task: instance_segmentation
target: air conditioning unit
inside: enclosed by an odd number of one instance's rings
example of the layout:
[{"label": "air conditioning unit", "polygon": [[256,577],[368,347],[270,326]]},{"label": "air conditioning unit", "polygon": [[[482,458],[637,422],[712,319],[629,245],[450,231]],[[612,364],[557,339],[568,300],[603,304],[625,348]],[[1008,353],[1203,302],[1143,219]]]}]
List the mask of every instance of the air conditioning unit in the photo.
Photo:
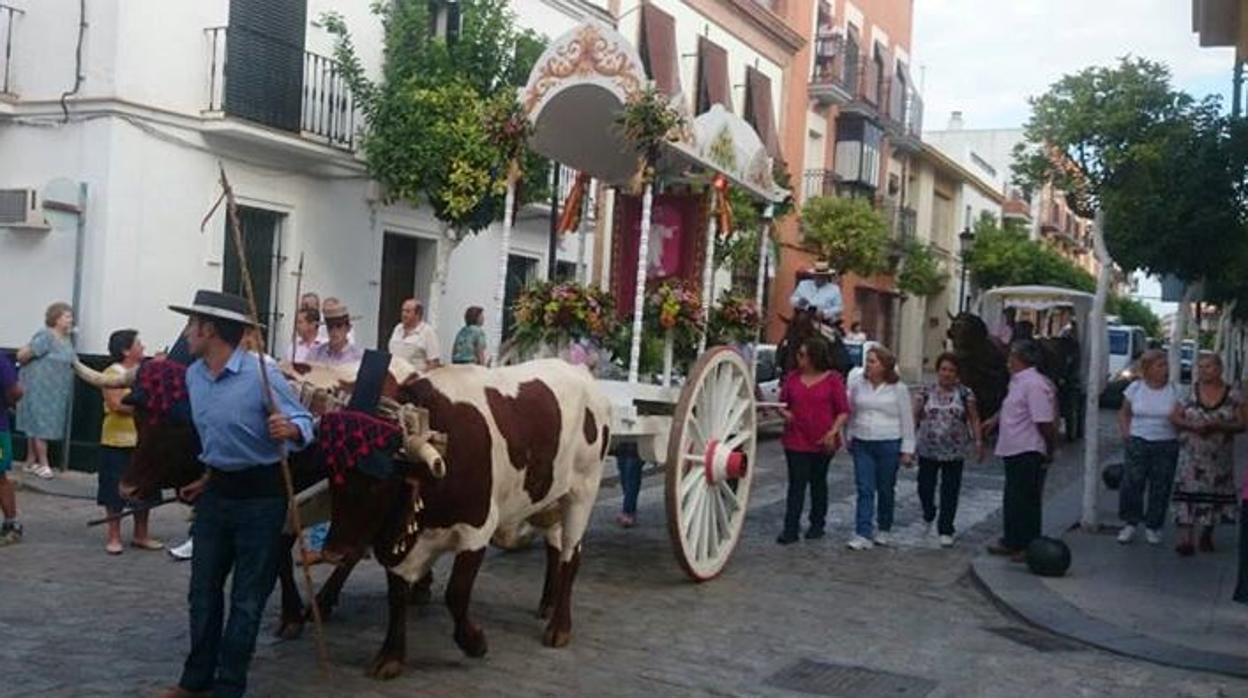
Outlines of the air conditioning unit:
[{"label": "air conditioning unit", "polygon": [[33,189],[0,189],[0,228],[31,231],[45,231],[50,230],[50,226],[44,217],[38,201],[38,193]]}]

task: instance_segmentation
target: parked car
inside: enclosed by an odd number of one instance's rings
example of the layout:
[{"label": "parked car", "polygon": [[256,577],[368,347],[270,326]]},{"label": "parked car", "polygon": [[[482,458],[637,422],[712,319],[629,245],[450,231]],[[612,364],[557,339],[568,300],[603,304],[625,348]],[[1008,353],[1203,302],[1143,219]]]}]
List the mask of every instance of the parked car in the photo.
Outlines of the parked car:
[{"label": "parked car", "polygon": [[1099,398],[1101,408],[1120,409],[1123,399],[1123,393],[1128,385],[1139,376],[1138,361],[1147,345],[1147,339],[1142,328],[1135,326],[1112,325],[1107,328],[1108,340],[1108,373],[1105,387]]}]

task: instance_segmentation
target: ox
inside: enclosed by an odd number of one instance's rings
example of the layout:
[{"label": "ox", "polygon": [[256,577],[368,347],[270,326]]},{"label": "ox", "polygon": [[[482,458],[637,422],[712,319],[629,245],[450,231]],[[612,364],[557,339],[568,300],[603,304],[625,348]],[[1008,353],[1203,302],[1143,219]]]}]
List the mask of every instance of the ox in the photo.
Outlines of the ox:
[{"label": "ox", "polygon": [[1005,353],[989,334],[987,326],[980,317],[968,312],[963,312],[955,316],[950,315],[951,323],[947,335],[952,342],[954,353],[957,359],[961,381],[972,390],[975,395],[981,418],[987,420],[998,412],[1008,390],[1009,376]]},{"label": "ox", "polygon": [[[185,364],[169,359],[152,359],[120,377],[105,376],[79,363],[75,365],[76,372],[86,383],[103,388],[132,387],[132,392],[125,400],[135,408],[137,443],[130,463],[122,476],[121,489],[126,499],[139,499],[161,490],[181,488],[202,476],[204,467],[197,457],[201,450],[198,436],[190,417],[190,408],[184,382]],[[300,634],[311,612],[304,605],[295,580],[290,555],[285,555],[279,562],[279,582],[281,590],[281,617],[274,634],[284,639],[293,639]],[[322,455],[318,449],[312,448],[292,454],[290,461],[294,489],[302,495],[326,476]],[[340,566],[326,581],[315,600],[324,619],[330,616],[353,566]],[[423,602],[429,595],[431,576],[412,589],[411,602]],[[312,371],[312,377],[322,383],[342,381],[344,373],[336,370],[327,372]],[[283,532],[282,547],[292,549],[296,540],[293,530]],[[317,522],[317,516],[304,516],[305,526]],[[328,516],[321,508],[320,521]],[[391,393],[398,387],[391,379]]]},{"label": "ox", "polygon": [[368,672],[376,678],[389,679],[401,674],[405,655],[405,601],[409,584],[425,577],[438,557],[450,551],[456,555],[444,599],[455,623],[454,641],[470,657],[480,657],[488,650],[484,633],[468,616],[472,587],[492,535],[528,523],[545,530],[547,546],[546,578],[539,606],[539,616],[550,619],[542,639],[547,646],[566,646],[571,632],[571,590],[579,566],[581,545],[599,486],[609,439],[610,405],[587,371],[558,360],[539,360],[512,367],[489,369],[473,366],[450,366],[409,381],[400,390],[400,401],[428,410],[431,429],[446,435],[444,478],[435,478],[426,466],[392,463],[392,472],[380,473],[355,467],[332,473],[332,523],[324,554],[332,561],[354,561],[371,545],[378,561],[386,567],[390,618],[384,642]]}]

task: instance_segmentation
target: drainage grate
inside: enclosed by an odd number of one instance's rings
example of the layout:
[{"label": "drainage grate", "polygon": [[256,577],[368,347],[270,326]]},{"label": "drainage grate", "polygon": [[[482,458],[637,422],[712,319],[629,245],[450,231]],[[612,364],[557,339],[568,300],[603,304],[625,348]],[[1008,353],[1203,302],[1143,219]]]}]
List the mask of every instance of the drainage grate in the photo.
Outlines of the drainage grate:
[{"label": "drainage grate", "polygon": [[937,687],[936,682],[921,678],[853,666],[818,662],[807,660],[800,660],[767,678],[764,683],[770,686],[792,691],[836,698],[891,698],[895,697],[920,698],[927,695]]},{"label": "drainage grate", "polygon": [[1085,649],[1082,645],[1076,642],[1057,636],[1027,628],[1012,626],[1005,626],[1001,627],[985,628],[990,632],[1043,653],[1079,651]]}]

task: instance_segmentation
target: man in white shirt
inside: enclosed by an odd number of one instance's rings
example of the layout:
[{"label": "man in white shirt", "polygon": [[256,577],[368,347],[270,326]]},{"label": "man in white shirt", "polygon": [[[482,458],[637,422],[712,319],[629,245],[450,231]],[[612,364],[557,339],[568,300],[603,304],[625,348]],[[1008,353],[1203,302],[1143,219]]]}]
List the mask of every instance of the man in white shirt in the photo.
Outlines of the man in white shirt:
[{"label": "man in white shirt", "polygon": [[833,282],[833,274],[827,262],[816,262],[809,277],[800,281],[790,298],[791,305],[796,310],[815,309],[820,320],[829,324],[835,323],[840,317],[843,306],[842,296],[838,284]]},{"label": "man in white shirt", "polygon": [[[330,296],[325,298],[320,307],[321,314],[323,318],[328,318],[332,308],[345,306],[338,298]],[[323,344],[329,341],[328,324],[322,324],[318,331],[317,340]],[[355,345],[356,341],[354,334],[353,328],[350,328],[347,338],[350,344]],[[307,293],[303,295],[305,299],[315,299],[316,294],[312,293]]]},{"label": "man in white shirt", "polygon": [[404,359],[411,363],[416,371],[421,372],[438,368],[441,364],[441,352],[440,345],[435,329],[424,321],[424,310],[422,304],[414,298],[409,298],[401,305],[401,322],[395,326],[388,344],[390,354]]}]

